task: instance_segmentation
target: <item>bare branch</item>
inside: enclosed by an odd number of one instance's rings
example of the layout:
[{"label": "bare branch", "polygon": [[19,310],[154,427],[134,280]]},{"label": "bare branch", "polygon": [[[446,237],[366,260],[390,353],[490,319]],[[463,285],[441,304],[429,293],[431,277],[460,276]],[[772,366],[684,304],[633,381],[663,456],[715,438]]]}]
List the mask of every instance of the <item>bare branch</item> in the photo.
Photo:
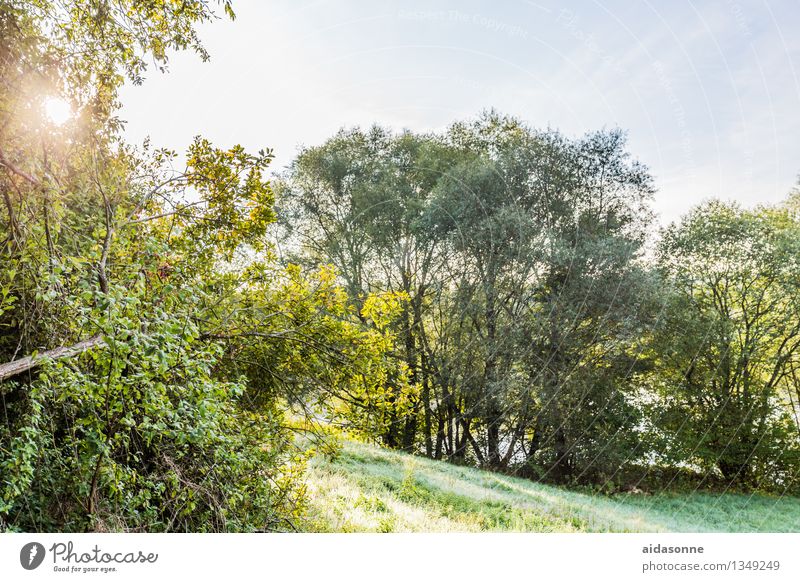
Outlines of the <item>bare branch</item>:
[{"label": "bare branch", "polygon": [[70,346],[65,346],[45,351],[35,355],[22,358],[18,360],[0,364],[0,381],[4,380],[27,371],[39,365],[47,360],[54,360],[72,357],[80,354],[91,348],[104,344],[103,336],[97,335],[87,339],[76,343]]}]

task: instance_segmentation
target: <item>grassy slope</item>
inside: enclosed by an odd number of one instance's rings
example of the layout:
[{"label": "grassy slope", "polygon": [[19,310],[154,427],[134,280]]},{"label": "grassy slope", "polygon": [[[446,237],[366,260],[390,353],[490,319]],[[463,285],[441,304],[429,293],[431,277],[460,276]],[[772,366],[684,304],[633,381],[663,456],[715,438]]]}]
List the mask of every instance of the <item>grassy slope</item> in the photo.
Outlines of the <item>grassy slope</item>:
[{"label": "grassy slope", "polygon": [[312,505],[308,528],[312,531],[404,532],[413,531],[436,532],[449,531],[614,532],[767,531],[800,532],[800,499],[712,493],[598,496],[570,491],[525,480],[412,456],[348,441],[337,459],[315,458],[309,471],[308,484]]}]

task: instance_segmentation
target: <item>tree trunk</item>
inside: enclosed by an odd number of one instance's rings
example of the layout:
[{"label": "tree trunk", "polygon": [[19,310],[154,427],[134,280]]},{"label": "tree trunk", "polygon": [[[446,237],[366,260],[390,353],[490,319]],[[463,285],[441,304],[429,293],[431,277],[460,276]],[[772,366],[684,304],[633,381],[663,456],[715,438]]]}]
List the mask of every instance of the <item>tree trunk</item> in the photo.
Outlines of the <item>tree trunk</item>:
[{"label": "tree trunk", "polygon": [[502,412],[498,399],[498,348],[497,333],[498,321],[496,283],[496,276],[493,271],[488,279],[486,293],[486,308],[485,312],[486,324],[487,356],[484,371],[484,396],[486,404],[484,421],[487,429],[487,449],[486,462],[491,469],[499,469],[501,465],[500,442],[500,431],[502,423]]},{"label": "tree trunk", "polygon": [[565,483],[570,480],[572,473],[572,469],[569,457],[569,450],[565,433],[562,427],[556,429],[555,438],[555,452],[556,458],[552,468],[552,472],[555,480],[560,483]]},{"label": "tree trunk", "polygon": [[431,397],[430,381],[428,375],[426,358],[423,352],[421,357],[422,367],[422,400],[424,416],[424,425],[425,455],[430,458],[433,457],[432,424]]},{"label": "tree trunk", "polygon": [[437,415],[437,435],[435,448],[434,453],[434,458],[439,461],[442,457],[442,452],[443,446],[445,442],[445,419],[443,414],[439,411]]}]

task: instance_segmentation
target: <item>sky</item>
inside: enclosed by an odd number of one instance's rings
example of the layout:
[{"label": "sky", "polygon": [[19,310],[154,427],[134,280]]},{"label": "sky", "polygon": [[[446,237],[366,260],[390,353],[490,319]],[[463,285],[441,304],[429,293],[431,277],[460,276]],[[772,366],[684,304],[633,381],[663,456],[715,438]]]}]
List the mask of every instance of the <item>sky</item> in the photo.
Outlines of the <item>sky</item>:
[{"label": "sky", "polygon": [[281,172],[302,147],[320,144],[342,127],[382,125],[398,130],[442,130],[454,121],[473,118],[488,107],[517,117],[537,128],[555,128],[574,138],[593,130],[618,127],[627,131],[631,155],[650,168],[658,191],[653,205],[663,225],[679,218],[698,202],[712,197],[739,201],[747,206],[784,200],[800,173],[800,7],[796,0],[640,1],[581,0],[572,2],[508,0],[476,1],[235,0],[236,21],[222,19],[200,28],[200,36],[212,57],[208,63],[187,52],[171,57],[168,75],[151,70],[142,86],[125,86],[121,95],[128,142],[139,143],[149,136],[154,146],[185,150],[195,135],[204,135],[220,147],[241,144],[252,151],[270,147],[276,155],[272,170]]}]

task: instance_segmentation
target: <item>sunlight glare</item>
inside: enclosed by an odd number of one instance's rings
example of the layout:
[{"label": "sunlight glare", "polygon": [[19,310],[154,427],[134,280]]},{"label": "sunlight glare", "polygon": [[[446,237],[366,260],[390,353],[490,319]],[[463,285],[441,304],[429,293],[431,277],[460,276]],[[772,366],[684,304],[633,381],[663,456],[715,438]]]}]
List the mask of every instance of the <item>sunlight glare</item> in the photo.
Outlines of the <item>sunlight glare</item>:
[{"label": "sunlight glare", "polygon": [[71,106],[66,100],[55,97],[45,99],[44,106],[45,114],[50,122],[56,125],[62,125],[73,116],[73,112]]}]

